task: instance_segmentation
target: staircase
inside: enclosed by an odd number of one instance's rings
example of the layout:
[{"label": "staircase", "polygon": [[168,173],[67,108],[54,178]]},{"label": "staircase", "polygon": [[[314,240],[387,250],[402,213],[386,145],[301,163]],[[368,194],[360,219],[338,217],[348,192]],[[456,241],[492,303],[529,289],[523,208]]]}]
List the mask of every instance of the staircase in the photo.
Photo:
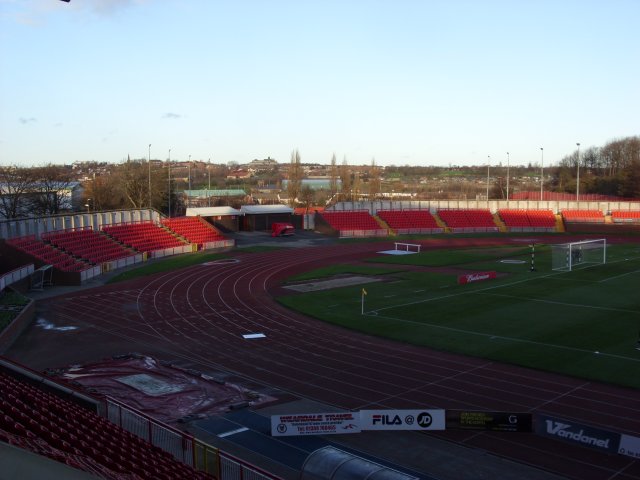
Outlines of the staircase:
[{"label": "staircase", "polygon": [[556,222],[555,227],[557,232],[562,233],[566,231],[564,227],[564,223],[561,214],[555,214],[555,218]]},{"label": "staircase", "polygon": [[508,232],[508,228],[501,218],[500,217],[498,213],[497,212],[493,214],[493,220],[496,225],[497,225],[500,232]]}]

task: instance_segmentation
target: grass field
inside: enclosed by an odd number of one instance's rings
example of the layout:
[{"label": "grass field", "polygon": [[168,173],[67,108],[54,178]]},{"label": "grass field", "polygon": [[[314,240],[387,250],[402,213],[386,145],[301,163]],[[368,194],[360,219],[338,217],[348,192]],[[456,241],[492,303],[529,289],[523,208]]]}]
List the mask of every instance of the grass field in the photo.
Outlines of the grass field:
[{"label": "grass field", "polygon": [[[549,246],[536,246],[535,271],[530,271],[531,250],[526,244],[521,247],[497,247],[460,250],[432,250],[420,254],[400,256],[377,256],[369,260],[370,269],[344,265],[336,270],[325,269],[308,273],[304,278],[325,278],[343,272],[356,271],[361,275],[374,275],[379,281],[365,286],[368,295],[362,296],[362,285],[279,297],[281,303],[319,319],[357,330],[406,342],[589,379],[640,388],[640,351],[636,350],[640,329],[640,244],[608,245],[607,264],[587,267],[568,272],[551,271],[551,254]],[[457,274],[494,270],[499,278],[465,285],[457,285]],[[386,272],[373,267],[394,267]],[[361,314],[363,296],[365,315]]]}]

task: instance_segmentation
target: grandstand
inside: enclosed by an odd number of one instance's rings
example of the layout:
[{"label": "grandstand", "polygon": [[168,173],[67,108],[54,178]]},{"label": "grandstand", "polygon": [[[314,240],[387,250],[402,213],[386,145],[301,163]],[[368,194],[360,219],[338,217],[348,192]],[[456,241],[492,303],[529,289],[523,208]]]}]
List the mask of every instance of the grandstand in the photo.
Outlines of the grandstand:
[{"label": "grandstand", "polygon": [[103,227],[103,231],[112,238],[126,246],[133,248],[140,252],[147,252],[184,246],[187,242],[180,239],[167,230],[158,226],[154,222],[146,222],[125,224],[111,225]]},{"label": "grandstand", "polygon": [[5,371],[0,371],[0,440],[9,444],[55,460],[76,469],[84,470],[101,478],[129,478],[132,473],[138,478],[148,478],[169,480],[178,479],[209,479],[214,477],[180,461],[163,449],[118,426],[87,408],[69,400],[64,399],[52,391],[45,391]]},{"label": "grandstand", "polygon": [[105,235],[88,228],[83,229],[69,230],[48,233],[41,236],[42,240],[71,255],[82,259],[93,264],[98,264],[124,258],[135,253],[131,250],[126,248]]}]

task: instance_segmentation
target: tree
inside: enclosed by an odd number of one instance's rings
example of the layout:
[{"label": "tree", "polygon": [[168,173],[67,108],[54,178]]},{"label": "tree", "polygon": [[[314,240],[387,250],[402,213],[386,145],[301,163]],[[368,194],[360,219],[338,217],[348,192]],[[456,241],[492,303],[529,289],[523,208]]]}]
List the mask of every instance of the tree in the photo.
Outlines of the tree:
[{"label": "tree", "polygon": [[306,185],[301,188],[300,198],[305,208],[305,213],[308,213],[310,207],[314,205],[315,192],[311,186]]},{"label": "tree", "polygon": [[289,169],[287,188],[289,203],[292,208],[295,207],[297,198],[300,196],[302,184],[303,172],[300,155],[299,151],[297,149],[291,152],[291,161]]},{"label": "tree", "polygon": [[332,156],[330,170],[330,192],[331,198],[337,193],[338,189],[338,170],[336,162],[336,157],[335,152]]},{"label": "tree", "polygon": [[32,169],[14,166],[0,166],[0,213],[4,218],[9,219],[24,217],[27,210],[27,202],[33,189],[34,183],[33,173]]},{"label": "tree", "polygon": [[377,166],[374,157],[371,163],[371,169],[369,173],[369,177],[368,190],[370,200],[375,200],[376,196],[380,193],[381,189],[381,185],[380,170]]},{"label": "tree", "polygon": [[29,207],[33,214],[45,216],[58,214],[63,210],[71,210],[72,206],[71,189],[74,179],[71,170],[63,166],[49,164],[44,166],[35,168],[32,171],[34,182],[34,190]]},{"label": "tree", "polygon": [[344,200],[351,200],[351,192],[352,182],[351,173],[345,156],[341,165],[339,174],[341,183],[341,192]]},{"label": "tree", "polygon": [[146,161],[142,160],[128,160],[120,165],[114,178],[116,182],[128,208],[143,208],[148,206],[148,169]]}]

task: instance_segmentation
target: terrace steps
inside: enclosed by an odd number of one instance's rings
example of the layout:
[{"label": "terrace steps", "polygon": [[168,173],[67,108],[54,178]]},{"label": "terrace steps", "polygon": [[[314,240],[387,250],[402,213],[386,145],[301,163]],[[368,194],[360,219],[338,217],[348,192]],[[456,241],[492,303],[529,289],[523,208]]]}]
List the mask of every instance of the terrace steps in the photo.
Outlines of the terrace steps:
[{"label": "terrace steps", "polygon": [[493,219],[500,232],[507,232],[508,230],[507,226],[506,225],[500,217],[498,213],[497,212],[493,214]]},{"label": "terrace steps", "polygon": [[555,223],[556,221],[555,227],[557,232],[562,233],[566,231],[564,225],[563,218],[561,214],[555,214]]}]

